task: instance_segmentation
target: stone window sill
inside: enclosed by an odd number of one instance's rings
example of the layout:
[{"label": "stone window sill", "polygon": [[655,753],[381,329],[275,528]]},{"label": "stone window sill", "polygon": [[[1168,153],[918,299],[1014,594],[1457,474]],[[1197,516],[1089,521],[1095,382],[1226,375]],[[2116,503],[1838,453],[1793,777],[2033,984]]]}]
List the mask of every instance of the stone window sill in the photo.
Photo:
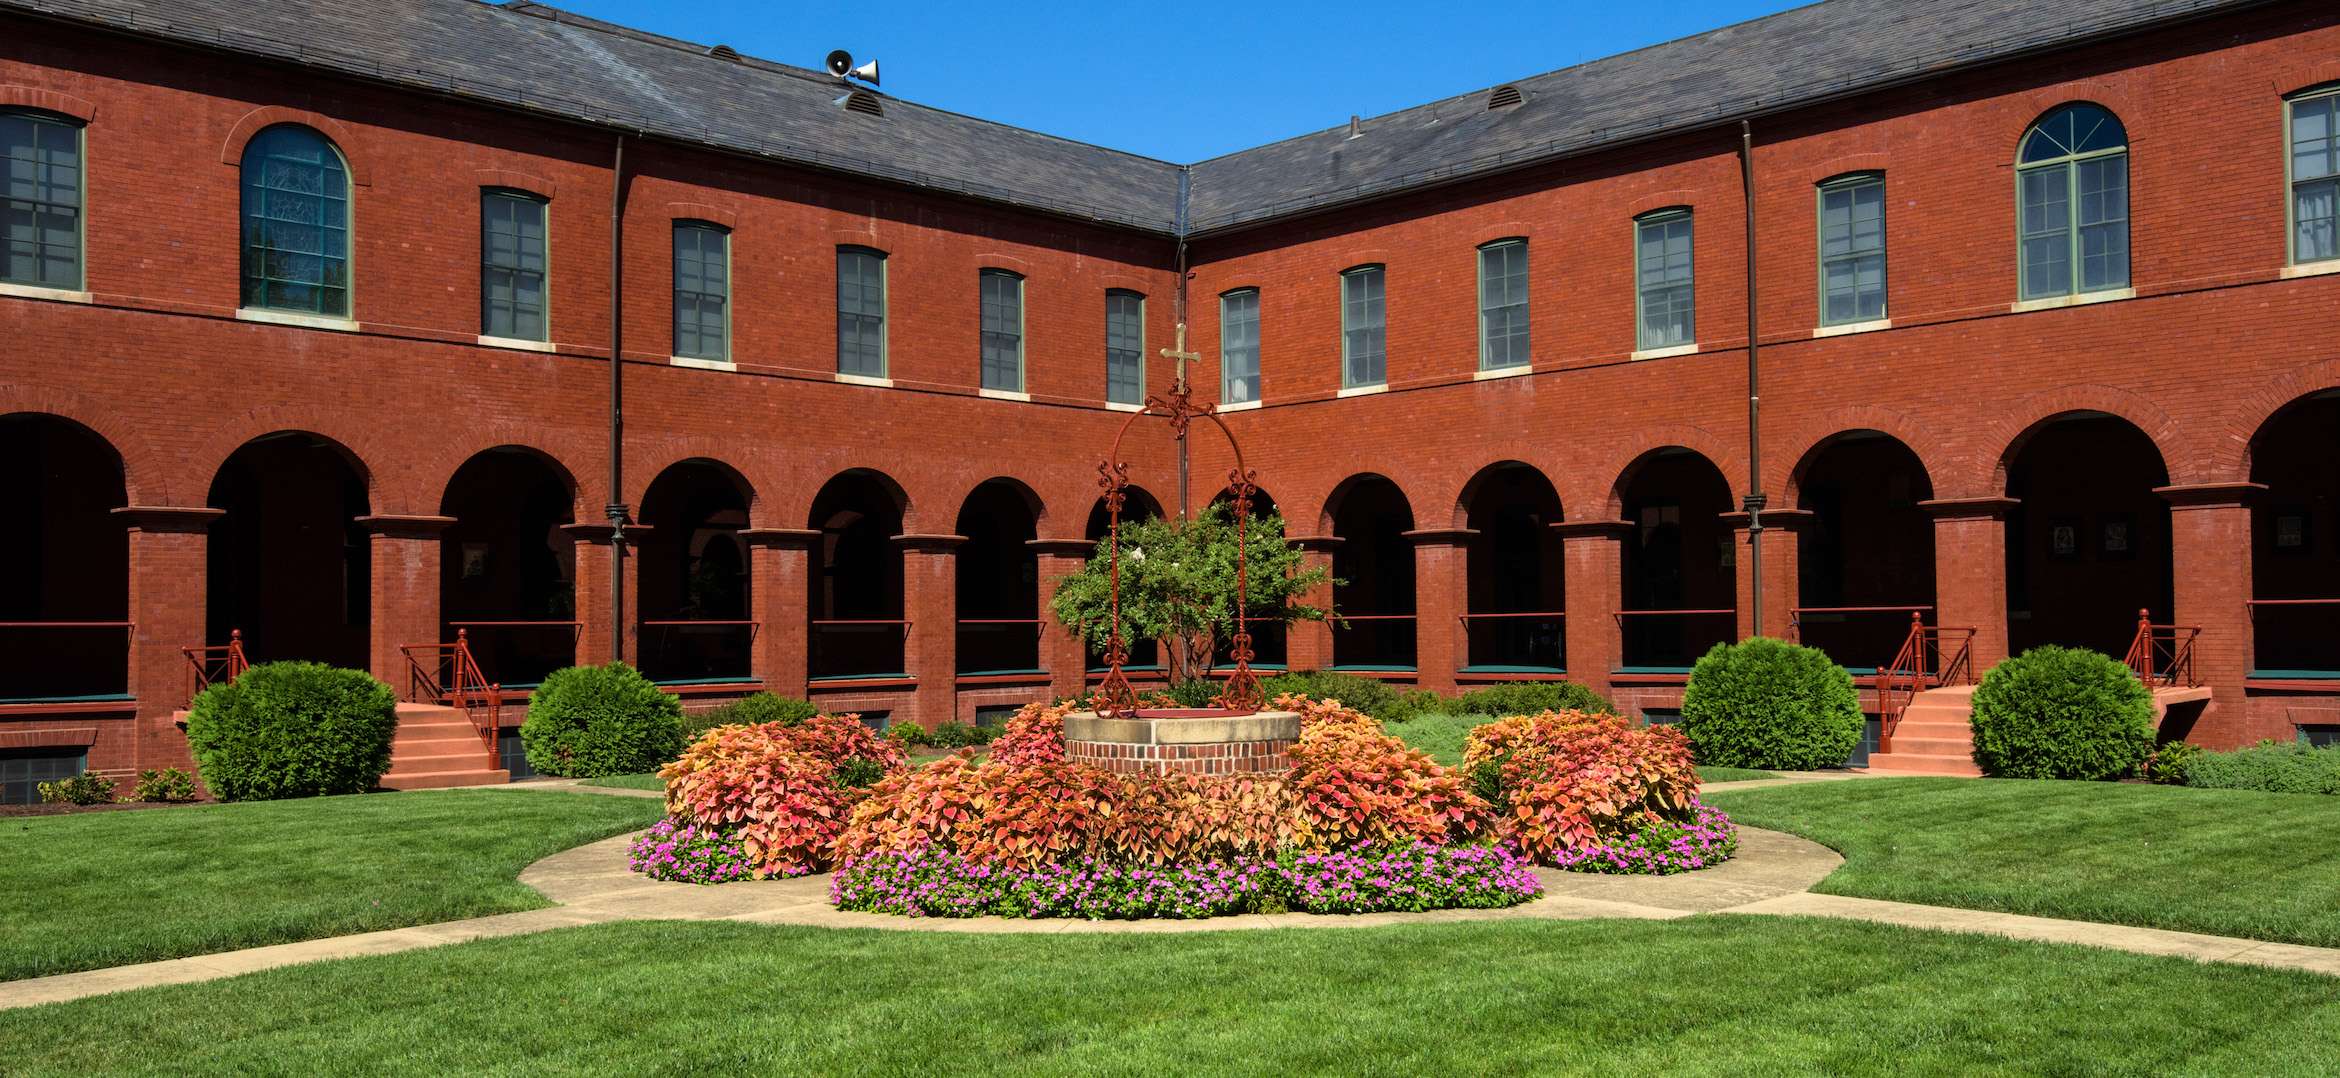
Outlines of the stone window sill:
[{"label": "stone window sill", "polygon": [[266,309],[240,308],[236,311],[236,319],[245,321],[344,332],[359,332],[360,324],[352,319],[300,314]]},{"label": "stone window sill", "polygon": [[90,304],[93,300],[91,292],[62,289],[45,286],[0,282],[0,296]]},{"label": "stone window sill", "polygon": [[736,371],[736,365],[733,361],[715,359],[675,356],[670,356],[669,364],[676,367],[721,371]]},{"label": "stone window sill", "polygon": [[1144,405],[1129,403],[1107,401],[1104,406],[1111,411],[1135,413],[1143,410]]},{"label": "stone window sill", "polygon": [[2134,288],[2121,288],[2062,296],[2047,297],[2016,302],[2010,306],[2011,313],[2023,313],[2033,311],[2055,309],[2132,299],[2136,296]]},{"label": "stone window sill", "polygon": [[835,381],[841,384],[881,388],[892,388],[895,382],[889,377],[860,375],[838,372],[833,375]]},{"label": "stone window sill", "polygon": [[548,341],[513,338],[483,334],[478,336],[477,343],[482,346],[547,353],[556,352],[556,346]]},{"label": "stone window sill", "polygon": [[2330,259],[2315,262],[2286,266],[2281,273],[2281,279],[2289,279],[2336,274],[2340,274],[2340,259]]},{"label": "stone window sill", "polygon": [[1261,408],[1262,402],[1258,400],[1252,400],[1218,405],[1214,410],[1221,413],[1254,410]]},{"label": "stone window sill", "polygon": [[1635,361],[1666,358],[1694,354],[1699,351],[1699,345],[1693,341],[1692,343],[1662,348],[1641,350],[1631,353],[1630,359]]},{"label": "stone window sill", "polygon": [[979,396],[986,399],[1002,400],[1020,402],[1029,402],[1031,398],[1030,394],[1026,392],[987,388],[980,388]]},{"label": "stone window sill", "polygon": [[1386,392],[1388,387],[1386,382],[1366,385],[1342,388],[1336,394],[1337,398],[1346,398],[1378,394]]},{"label": "stone window sill", "polygon": [[1816,339],[1891,329],[1893,324],[1890,318],[1880,319],[1818,327],[1813,332],[1812,336]]},{"label": "stone window sill", "polygon": [[1517,364],[1505,367],[1479,370],[1473,374],[1474,381],[1483,381],[1522,376],[1532,373],[1532,364]]}]

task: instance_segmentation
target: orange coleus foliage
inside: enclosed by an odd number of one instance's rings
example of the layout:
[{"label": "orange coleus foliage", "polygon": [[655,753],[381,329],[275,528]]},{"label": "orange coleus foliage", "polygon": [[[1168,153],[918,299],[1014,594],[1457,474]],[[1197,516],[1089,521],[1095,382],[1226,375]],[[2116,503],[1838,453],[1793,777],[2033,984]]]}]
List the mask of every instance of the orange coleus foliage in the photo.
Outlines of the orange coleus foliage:
[{"label": "orange coleus foliage", "polygon": [[1061,761],[1065,758],[1064,717],[1082,708],[1071,700],[1053,703],[1035,702],[1026,705],[1005,723],[1002,732],[990,745],[990,760],[1016,767]]},{"label": "orange coleus foliage", "polygon": [[1492,772],[1502,792],[1492,834],[1532,858],[1549,863],[1556,851],[1579,849],[1622,834],[1628,819],[1647,813],[1670,819],[1685,817],[1696,793],[1697,780],[1688,740],[1669,726],[1639,727],[1617,716],[1569,711],[1508,718],[1478,727],[1468,737],[1465,762],[1470,773]]},{"label": "orange coleus foliage", "polygon": [[666,781],[668,813],[705,824],[737,828],[742,845],[764,875],[793,876],[821,870],[831,864],[836,837],[843,831],[852,808],[868,792],[839,785],[837,767],[854,758],[869,759],[894,772],[905,765],[900,748],[876,736],[852,716],[819,716],[799,724],[770,723],[713,727],[658,773]]},{"label": "orange coleus foliage", "polygon": [[1383,732],[1378,721],[1333,702],[1288,695],[1277,699],[1275,708],[1302,713],[1301,737],[1291,750],[1292,770],[1284,780],[1293,829],[1313,848],[1344,848],[1360,842],[1449,841],[1468,839],[1483,831],[1489,819],[1489,806],[1471,791],[1465,775],[1445,769],[1427,754]]}]

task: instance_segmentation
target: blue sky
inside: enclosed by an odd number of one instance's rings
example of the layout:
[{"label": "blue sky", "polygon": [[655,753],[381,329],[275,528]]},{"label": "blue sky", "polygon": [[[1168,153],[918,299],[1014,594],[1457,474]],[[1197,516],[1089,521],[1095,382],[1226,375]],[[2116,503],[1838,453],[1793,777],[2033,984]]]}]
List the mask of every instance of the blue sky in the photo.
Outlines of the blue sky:
[{"label": "blue sky", "polygon": [[833,47],[881,61],[884,91],[930,105],[1181,163],[1346,123],[1352,113],[1371,116],[1798,6],[1790,0],[1643,0],[1639,3],[1515,0],[1484,5],[1358,0],[1349,3],[1157,4],[1039,2],[898,4],[847,0],[703,0],[689,4],[620,0],[548,0],[583,14],[781,62],[815,68]]}]

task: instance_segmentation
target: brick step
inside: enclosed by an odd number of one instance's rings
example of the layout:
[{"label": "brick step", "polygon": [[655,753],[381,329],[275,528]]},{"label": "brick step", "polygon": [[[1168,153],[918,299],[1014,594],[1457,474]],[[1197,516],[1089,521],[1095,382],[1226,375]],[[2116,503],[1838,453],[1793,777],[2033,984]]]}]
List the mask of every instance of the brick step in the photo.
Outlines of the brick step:
[{"label": "brick step", "polygon": [[381,787],[394,790],[411,790],[506,784],[510,782],[510,774],[507,770],[474,768],[461,770],[445,770],[385,775],[380,781]]},{"label": "brick step", "polygon": [[488,751],[477,737],[467,736],[413,739],[401,737],[393,741],[392,752],[394,760],[412,756],[452,755],[464,752],[483,753]]},{"label": "brick step", "polygon": [[1970,757],[1973,747],[1972,738],[1936,737],[1913,737],[1898,733],[1892,740],[1892,754],[1936,755],[1963,758]]},{"label": "brick step", "polygon": [[467,733],[476,737],[479,727],[466,720],[459,718],[452,720],[439,720],[421,721],[401,720],[396,729],[398,736],[419,736],[441,737]]},{"label": "brick step", "polygon": [[487,754],[476,746],[466,751],[423,753],[404,755],[393,754],[390,774],[408,774],[484,767],[488,760]]},{"label": "brick step", "polygon": [[1872,754],[1868,761],[1868,768],[1874,772],[1890,772],[1898,774],[1980,777],[1982,773],[1969,756],[1936,754],[1905,753],[1898,750],[1892,753]]},{"label": "brick step", "polygon": [[1894,736],[1896,740],[1906,737],[1948,738],[1952,737],[1971,740],[1972,732],[1971,724],[1963,721],[1955,722],[1936,720],[1918,720],[1904,719],[1894,728]]}]

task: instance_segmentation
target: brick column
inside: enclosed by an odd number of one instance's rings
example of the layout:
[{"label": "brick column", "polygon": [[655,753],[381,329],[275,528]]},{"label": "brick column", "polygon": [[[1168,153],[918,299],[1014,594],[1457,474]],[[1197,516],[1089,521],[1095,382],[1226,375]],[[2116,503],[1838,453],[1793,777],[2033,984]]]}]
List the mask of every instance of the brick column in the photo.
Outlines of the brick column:
[{"label": "brick column", "polygon": [[947,534],[906,534],[893,537],[902,550],[904,616],[910,623],[905,645],[905,671],[916,680],[913,714],[907,718],[929,729],[956,718],[956,649],[957,627],[956,592],[956,551],[967,537]]},{"label": "brick column", "polygon": [[408,664],[399,646],[442,642],[441,601],[442,532],[456,520],[448,516],[379,514],[356,518],[370,533],[370,666],[372,673],[406,700],[409,691]]},{"label": "brick column", "polygon": [[1457,670],[1467,663],[1468,645],[1467,625],[1460,616],[1467,612],[1468,594],[1467,590],[1468,542],[1480,533],[1464,528],[1410,530],[1402,535],[1414,542],[1416,582],[1415,587],[1416,682],[1419,688],[1450,695],[1455,691]]},{"label": "brick column", "polygon": [[751,616],[758,621],[751,658],[751,672],[766,691],[804,699],[809,691],[810,552],[823,533],[809,529],[748,528],[739,533],[750,549]]},{"label": "brick column", "polygon": [[2290,733],[2280,724],[2257,729],[2251,725],[2243,686],[2254,659],[2253,622],[2246,602],[2253,593],[2253,525],[2250,499],[2267,489],[2264,484],[2243,482],[2168,486],[2156,489],[2171,505],[2174,605],[2170,622],[2202,628],[2194,649],[2194,672],[2202,685],[2212,688],[2212,700],[2188,736],[2209,746],[2232,746]]},{"label": "brick column", "polygon": [[1058,698],[1078,697],[1086,688],[1086,647],[1074,628],[1057,620],[1052,603],[1061,580],[1079,574],[1097,545],[1089,540],[1066,538],[1045,538],[1026,541],[1037,557],[1036,594],[1038,615],[1042,622],[1039,651],[1040,666],[1049,672],[1051,693]]},{"label": "brick column", "polygon": [[[575,661],[580,665],[601,665],[611,661],[611,628],[610,561],[613,549],[611,525],[605,523],[575,523],[561,527],[577,540],[574,559],[575,617],[580,622]],[[626,526],[623,624],[620,628],[622,661],[638,664],[639,613],[638,591],[640,556],[639,540],[652,526],[629,522]]]},{"label": "brick column", "polygon": [[134,768],[194,767],[183,735],[170,720],[173,712],[186,707],[191,683],[190,668],[180,648],[206,645],[208,524],[225,514],[216,508],[131,506],[113,510],[128,528],[128,618],[133,622],[127,656],[127,690],[137,701]]},{"label": "brick column", "polygon": [[2003,497],[1923,500],[1919,504],[1935,521],[1937,625],[1945,627],[1970,627],[1977,630],[1972,644],[1971,669],[1977,679],[2007,655],[2006,513],[2019,502]]},{"label": "brick column", "polygon": [[1788,635],[1793,607],[1800,603],[1799,546],[1801,534],[1815,515],[1807,509],[1768,509],[1761,514],[1764,525],[1762,548],[1763,625],[1754,624],[1754,560],[1749,514],[1738,511],[1721,514],[1722,521],[1733,530],[1737,553],[1735,558],[1737,630],[1739,640],[1759,635],[1785,639]]},{"label": "brick column", "polygon": [[[1332,628],[1328,621],[1294,621],[1287,629],[1287,667],[1293,671],[1327,669],[1332,661]],[[1288,541],[1301,551],[1301,571],[1320,568],[1330,574],[1333,563],[1333,552],[1344,540],[1337,536],[1288,536]],[[1297,598],[1309,605],[1329,610],[1333,600],[1333,589],[1328,583],[1309,590]]]},{"label": "brick column", "polygon": [[1613,612],[1623,607],[1622,541],[1632,530],[1631,522],[1623,520],[1579,520],[1554,523],[1550,526],[1561,536],[1564,548],[1566,666],[1572,679],[1604,695],[1611,693],[1611,675],[1622,659],[1622,635]]}]

